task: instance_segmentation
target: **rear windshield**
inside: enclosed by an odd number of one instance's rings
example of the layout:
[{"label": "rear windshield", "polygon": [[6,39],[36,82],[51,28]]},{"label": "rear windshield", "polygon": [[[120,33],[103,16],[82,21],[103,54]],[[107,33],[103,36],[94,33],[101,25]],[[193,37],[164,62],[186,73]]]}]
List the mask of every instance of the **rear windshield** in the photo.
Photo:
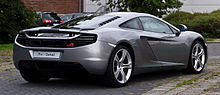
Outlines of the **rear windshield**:
[{"label": "rear windshield", "polygon": [[47,14],[43,14],[43,19],[54,20],[61,20],[60,17],[58,17],[56,13],[45,13]]},{"label": "rear windshield", "polygon": [[76,18],[71,20],[67,22],[54,27],[55,28],[85,28],[98,27],[100,23],[107,21],[117,16],[108,15],[104,15],[100,16],[91,15],[93,16],[85,16]]}]

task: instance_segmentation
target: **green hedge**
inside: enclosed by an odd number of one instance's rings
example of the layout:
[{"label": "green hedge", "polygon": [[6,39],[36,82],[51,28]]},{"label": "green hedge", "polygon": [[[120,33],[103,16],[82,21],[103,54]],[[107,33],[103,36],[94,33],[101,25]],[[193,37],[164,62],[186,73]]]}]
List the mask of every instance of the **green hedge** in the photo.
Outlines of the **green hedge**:
[{"label": "green hedge", "polygon": [[16,35],[20,30],[33,27],[35,26],[35,17],[37,17],[36,13],[33,11],[26,8],[23,3],[19,0],[0,0],[0,43],[9,43],[13,42]]},{"label": "green hedge", "polygon": [[195,31],[201,33],[203,36],[208,37],[216,38],[220,38],[220,10],[217,10],[210,13],[195,13],[193,14],[185,12],[179,11],[174,12],[165,17],[164,20],[165,20],[174,25],[177,26],[180,24],[184,24],[187,25],[189,31],[190,30]]}]

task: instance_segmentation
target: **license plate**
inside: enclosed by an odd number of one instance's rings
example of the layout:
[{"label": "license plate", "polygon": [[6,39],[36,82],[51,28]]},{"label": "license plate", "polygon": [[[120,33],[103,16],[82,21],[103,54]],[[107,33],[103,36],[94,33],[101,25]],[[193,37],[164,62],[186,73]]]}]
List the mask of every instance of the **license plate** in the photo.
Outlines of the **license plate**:
[{"label": "license plate", "polygon": [[56,52],[44,51],[33,51],[33,57],[36,58],[60,58],[60,54],[62,54],[60,52]]}]

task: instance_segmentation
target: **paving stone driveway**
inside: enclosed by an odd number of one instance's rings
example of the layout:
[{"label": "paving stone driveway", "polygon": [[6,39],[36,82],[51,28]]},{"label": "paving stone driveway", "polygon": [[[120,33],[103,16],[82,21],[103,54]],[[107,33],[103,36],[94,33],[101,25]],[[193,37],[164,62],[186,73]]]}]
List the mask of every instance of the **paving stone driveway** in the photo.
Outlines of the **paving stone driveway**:
[{"label": "paving stone driveway", "polygon": [[[157,87],[156,87],[151,90],[141,95],[199,95],[203,94],[208,95],[220,95],[220,89],[218,83],[220,83],[220,63],[213,64],[212,62],[212,64],[208,64],[208,66],[206,66],[206,70],[200,74],[191,74],[180,76],[172,81],[169,81],[169,82]],[[217,88],[215,89],[213,91],[213,88]]]},{"label": "paving stone driveway", "polygon": [[[0,69],[0,95],[13,95],[11,94],[20,95],[72,95],[139,95],[149,91],[155,88],[170,82],[173,80],[180,78],[178,77],[191,76],[187,74],[182,74],[182,72],[176,71],[167,71],[142,74],[134,77],[131,81],[126,87],[118,88],[111,88],[104,86],[95,78],[89,77],[85,78],[65,79],[53,79],[46,83],[42,83],[38,84],[29,83],[23,80],[20,75],[16,69],[15,70],[12,63],[11,65],[11,61],[2,62],[0,61],[1,62]],[[219,61],[220,58],[220,44],[211,44],[208,48],[212,51],[208,53],[211,57],[208,62],[215,62]],[[205,70],[204,73],[209,71]],[[11,60],[10,58],[7,60]]]}]

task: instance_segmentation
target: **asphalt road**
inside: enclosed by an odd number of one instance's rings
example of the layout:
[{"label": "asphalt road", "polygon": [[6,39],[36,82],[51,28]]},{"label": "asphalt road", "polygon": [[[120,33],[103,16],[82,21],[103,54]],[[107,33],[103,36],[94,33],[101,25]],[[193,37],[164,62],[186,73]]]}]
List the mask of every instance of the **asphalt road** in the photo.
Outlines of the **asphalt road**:
[{"label": "asphalt road", "polygon": [[[19,74],[17,70],[13,69],[2,73],[0,73],[0,95],[14,95],[12,94],[19,95],[139,95],[145,92],[150,90],[155,87],[161,85],[178,77],[182,75],[182,72],[178,71],[168,71],[149,73],[143,74],[136,76],[133,77],[133,78],[127,86],[120,88],[112,88],[104,86],[97,78],[87,77],[83,78],[67,79],[53,79],[46,83],[35,84],[24,81]],[[220,44],[210,44],[208,45],[209,53],[209,58],[208,62],[220,62]]]},{"label": "asphalt road", "polygon": [[209,56],[208,61],[209,62],[220,62],[220,44],[208,44],[208,58]]}]

